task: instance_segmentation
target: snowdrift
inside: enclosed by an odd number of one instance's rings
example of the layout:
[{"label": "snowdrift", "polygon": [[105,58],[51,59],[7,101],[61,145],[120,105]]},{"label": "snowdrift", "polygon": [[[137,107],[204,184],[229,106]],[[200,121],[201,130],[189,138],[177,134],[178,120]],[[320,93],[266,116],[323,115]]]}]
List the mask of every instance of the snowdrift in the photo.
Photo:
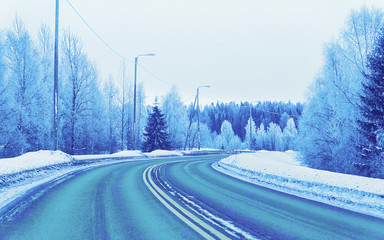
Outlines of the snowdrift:
[{"label": "snowdrift", "polygon": [[213,168],[221,172],[252,183],[305,198],[321,202],[335,206],[384,218],[384,180],[337,173],[313,169],[303,166],[297,159],[297,152],[290,151],[284,152],[259,151],[255,153],[245,153],[231,156],[212,165]]},{"label": "snowdrift", "polygon": [[20,156],[12,158],[0,159],[0,175],[16,173],[18,172],[44,167],[46,166],[59,164],[68,163],[74,160],[73,157],[61,151],[54,151],[43,150],[35,152],[30,152]]},{"label": "snowdrift", "polygon": [[147,153],[143,153],[145,156],[150,157],[156,157],[173,156],[182,156],[183,154],[181,152],[177,151],[160,150],[159,150],[157,150]]},{"label": "snowdrift", "polygon": [[101,160],[102,159],[121,158],[140,157],[144,157],[144,155],[140,152],[142,151],[137,150],[133,151],[135,150],[130,151],[124,150],[126,151],[122,151],[111,154],[107,154],[91,155],[75,155],[72,157],[76,160],[84,160],[97,159]]}]

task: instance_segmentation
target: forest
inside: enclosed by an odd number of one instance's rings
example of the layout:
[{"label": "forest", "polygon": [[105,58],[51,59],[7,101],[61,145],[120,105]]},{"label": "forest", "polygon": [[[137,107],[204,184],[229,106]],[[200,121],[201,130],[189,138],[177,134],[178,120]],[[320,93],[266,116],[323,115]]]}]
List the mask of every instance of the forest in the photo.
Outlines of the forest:
[{"label": "forest", "polygon": [[[266,101],[254,103],[219,102],[197,108],[193,103],[187,104],[182,101],[176,86],[171,87],[168,93],[159,97],[156,103],[165,119],[170,149],[212,148],[230,150],[242,149],[283,151],[288,150],[298,150],[303,163],[310,167],[345,173],[384,178],[384,88],[383,83],[384,73],[383,64],[384,48],[383,13],[381,9],[364,7],[351,12],[337,38],[324,45],[324,63],[309,89],[306,104],[299,103]],[[59,79],[59,149],[70,154],[110,153],[133,148],[133,83],[127,76],[126,63],[122,61],[119,73],[104,79],[100,77],[94,64],[84,51],[81,39],[69,30],[61,32]],[[28,31],[20,18],[16,17],[13,26],[0,32],[0,157],[9,157],[42,149],[53,149],[53,63],[53,44],[51,31],[44,23],[35,37]],[[136,140],[138,148],[142,147],[148,117],[153,110],[153,99],[146,99],[145,88],[151,86],[140,83],[137,92]]]},{"label": "forest", "polygon": [[[110,153],[133,148],[133,85],[127,76],[127,67],[124,60],[121,64],[119,73],[106,79],[101,79],[94,64],[84,51],[82,42],[78,36],[68,29],[60,34],[59,96],[58,115],[59,149],[70,154],[87,154]],[[16,16],[12,27],[0,31],[0,157],[16,156],[26,152],[47,149],[54,149],[53,114],[53,39],[51,30],[43,24],[36,36],[27,30],[21,18]],[[248,102],[240,103],[218,103],[199,108],[199,114],[192,104],[188,106],[182,102],[176,86],[173,86],[165,96],[160,96],[157,105],[165,116],[171,149],[189,149],[198,147],[197,126],[197,114],[200,118],[200,144],[202,148],[216,148],[229,150],[240,149],[259,149],[280,150],[295,149],[294,140],[297,135],[297,126],[298,118],[303,110],[303,105],[299,103],[265,102],[252,105]],[[152,98],[146,100],[144,84],[140,83],[137,90],[136,122],[137,126],[136,137],[138,149],[142,147],[147,119],[152,110],[151,105],[147,105],[146,101],[153,102]]]},{"label": "forest", "polygon": [[364,6],[358,10],[353,10],[349,15],[337,39],[331,41],[326,44],[324,50],[324,64],[315,80],[310,88],[310,95],[299,122],[298,148],[304,161],[311,167],[344,173],[384,178],[383,126],[384,120],[383,108],[384,104],[383,97],[384,90],[382,86],[384,77],[382,56],[384,35],[383,26],[383,13],[381,9]]}]

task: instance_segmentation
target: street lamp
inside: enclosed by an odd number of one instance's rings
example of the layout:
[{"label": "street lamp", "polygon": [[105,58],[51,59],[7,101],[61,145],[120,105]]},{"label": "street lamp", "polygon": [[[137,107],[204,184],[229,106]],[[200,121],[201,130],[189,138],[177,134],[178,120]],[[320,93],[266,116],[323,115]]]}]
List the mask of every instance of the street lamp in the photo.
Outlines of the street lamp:
[{"label": "street lamp", "polygon": [[153,53],[149,53],[147,54],[140,54],[135,57],[135,66],[134,83],[134,109],[133,126],[133,150],[136,150],[136,88],[137,70],[137,66],[138,58],[142,56],[155,56],[155,54]]},{"label": "street lamp", "polygon": [[209,85],[205,85],[203,86],[199,86],[197,89],[197,106],[198,122],[198,150],[200,150],[200,120],[199,116],[200,112],[199,107],[199,88],[205,88],[203,87],[210,88],[210,86]]}]

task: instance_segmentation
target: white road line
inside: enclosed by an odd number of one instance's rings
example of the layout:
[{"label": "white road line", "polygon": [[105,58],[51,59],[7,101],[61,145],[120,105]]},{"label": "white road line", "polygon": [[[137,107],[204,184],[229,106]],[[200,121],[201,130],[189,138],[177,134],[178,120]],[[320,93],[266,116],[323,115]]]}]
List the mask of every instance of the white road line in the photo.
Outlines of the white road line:
[{"label": "white road line", "polygon": [[[143,174],[143,178],[144,182],[149,189],[160,202],[179,218],[189,226],[205,238],[208,239],[215,239],[206,232],[207,231],[211,233],[211,234],[220,239],[231,240],[220,232],[213,228],[190,212],[183,207],[172,199],[162,190],[153,182],[151,175],[152,169],[162,164],[157,164],[149,167],[145,170]],[[186,216],[191,219],[196,223],[194,223],[185,217]],[[181,211],[185,216],[184,216],[178,211]],[[146,177],[148,177],[149,183],[146,178]],[[197,223],[198,225],[194,224]]]}]

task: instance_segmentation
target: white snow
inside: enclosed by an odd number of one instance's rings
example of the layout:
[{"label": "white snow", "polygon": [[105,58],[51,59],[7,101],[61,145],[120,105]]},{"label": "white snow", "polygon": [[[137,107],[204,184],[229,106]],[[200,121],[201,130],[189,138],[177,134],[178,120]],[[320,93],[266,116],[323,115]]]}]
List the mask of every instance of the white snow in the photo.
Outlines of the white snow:
[{"label": "white snow", "polygon": [[73,160],[71,156],[61,151],[54,151],[43,150],[35,152],[30,152],[23,155],[17,157],[11,158],[0,159],[0,175],[14,173],[23,171],[42,167],[52,165],[69,162]]},{"label": "white snow", "polygon": [[161,150],[156,150],[154,151],[153,151],[149,153],[142,153],[146,156],[148,157],[152,157],[169,156],[180,156],[184,155],[179,151],[175,151]]},{"label": "white snow", "polygon": [[112,154],[113,157],[140,157],[144,155],[140,152],[142,151],[136,150],[129,151],[125,150],[127,151],[122,151]]},{"label": "white snow", "polygon": [[305,166],[297,159],[298,153],[293,151],[281,152],[259,151],[255,153],[245,153],[231,156],[212,165],[216,170],[246,181],[270,188],[302,197],[322,202],[336,206],[368,214],[384,218],[384,180],[331,172],[309,168]]},{"label": "white snow", "polygon": [[126,151],[121,151],[116,153],[110,154],[89,155],[73,155],[74,159],[79,160],[99,159],[115,158],[118,157],[120,158],[125,157],[141,157],[145,156],[139,150],[133,151],[135,150],[130,151],[124,150]]}]

